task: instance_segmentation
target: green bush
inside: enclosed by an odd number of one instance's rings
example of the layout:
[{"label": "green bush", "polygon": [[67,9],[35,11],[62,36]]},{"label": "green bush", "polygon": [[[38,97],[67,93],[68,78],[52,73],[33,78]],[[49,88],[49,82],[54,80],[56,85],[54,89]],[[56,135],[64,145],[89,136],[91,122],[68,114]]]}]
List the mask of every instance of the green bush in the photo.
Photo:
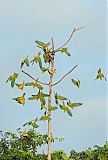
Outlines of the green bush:
[{"label": "green bush", "polygon": [[52,151],[51,157],[52,159],[50,160],[70,160],[70,159],[67,155],[63,150],[58,150],[60,151],[57,150],[53,152]]}]

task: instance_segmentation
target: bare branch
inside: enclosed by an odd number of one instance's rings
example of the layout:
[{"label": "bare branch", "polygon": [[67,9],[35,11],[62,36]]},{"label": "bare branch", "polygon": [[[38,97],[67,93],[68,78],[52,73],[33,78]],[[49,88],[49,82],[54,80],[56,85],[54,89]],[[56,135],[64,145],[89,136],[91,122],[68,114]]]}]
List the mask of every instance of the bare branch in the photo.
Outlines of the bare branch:
[{"label": "bare branch", "polygon": [[57,82],[52,85],[53,86],[57,85],[59,83],[69,74],[79,65],[77,65],[74,67],[68,72]]},{"label": "bare branch", "polygon": [[[21,71],[28,76],[35,81],[37,80],[31,76],[31,75],[26,72],[22,70]],[[48,86],[49,84],[39,81],[37,81],[41,84],[46,85]]]},{"label": "bare branch", "polygon": [[58,51],[66,45],[71,39],[75,32],[80,30],[81,29],[85,27],[85,26],[78,28],[74,28],[74,29],[71,34],[69,38],[62,46],[55,50],[57,51],[58,49]]}]

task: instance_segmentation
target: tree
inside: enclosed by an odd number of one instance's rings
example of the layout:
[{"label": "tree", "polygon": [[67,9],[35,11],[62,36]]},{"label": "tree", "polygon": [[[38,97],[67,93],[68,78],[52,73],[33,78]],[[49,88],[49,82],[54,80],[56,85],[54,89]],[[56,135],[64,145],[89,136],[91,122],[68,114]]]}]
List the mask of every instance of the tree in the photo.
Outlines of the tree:
[{"label": "tree", "polygon": [[[37,125],[37,121],[48,121],[48,160],[51,160],[51,113],[59,108],[65,112],[70,116],[72,117],[72,113],[70,109],[74,109],[74,108],[79,106],[83,104],[81,103],[76,103],[72,102],[66,97],[59,95],[59,93],[54,93],[55,105],[52,105],[52,96],[53,86],[57,85],[58,84],[69,74],[77,67],[77,65],[73,67],[70,71],[65,74],[64,75],[61,79],[54,83],[53,82],[53,77],[56,70],[54,62],[56,54],[60,53],[61,54],[65,54],[70,57],[72,55],[68,52],[68,48],[65,47],[71,39],[73,37],[74,33],[78,31],[84,27],[80,27],[82,28],[74,28],[69,38],[63,45],[56,49],[54,47],[54,42],[53,37],[51,43],[49,42],[47,43],[36,40],[35,42],[38,48],[40,48],[41,52],[40,50],[37,55],[30,61],[29,62],[28,56],[23,60],[22,60],[20,68],[22,69],[22,68],[25,64],[28,68],[31,62],[33,65],[34,63],[39,64],[39,68],[44,75],[45,71],[48,75],[49,73],[49,79],[50,77],[49,83],[43,82],[41,82],[38,78],[36,79],[26,72],[22,70],[22,72],[33,80],[32,82],[27,82],[26,84],[24,80],[22,83],[16,83],[17,77],[18,79],[18,74],[16,73],[12,74],[8,79],[6,82],[10,81],[11,83],[11,87],[17,86],[19,90],[23,90],[25,86],[33,87],[38,89],[38,91],[36,95],[31,94],[33,95],[27,99],[32,100],[39,100],[40,102],[40,109],[45,112],[44,113],[41,117],[40,119],[36,118],[35,125]],[[22,93],[24,94],[16,98],[14,98],[12,99],[16,101],[20,104],[24,105],[26,102],[25,97],[26,93]],[[79,89],[80,85],[80,80],[76,81],[77,80],[72,79],[73,84],[77,86]],[[43,88],[43,86],[47,86],[49,91],[49,93],[44,93],[42,92]],[[44,62],[45,68],[43,65]],[[47,102],[46,104],[46,100],[47,98]],[[51,48],[50,46],[51,44]],[[43,54],[43,58],[42,56]]]}]

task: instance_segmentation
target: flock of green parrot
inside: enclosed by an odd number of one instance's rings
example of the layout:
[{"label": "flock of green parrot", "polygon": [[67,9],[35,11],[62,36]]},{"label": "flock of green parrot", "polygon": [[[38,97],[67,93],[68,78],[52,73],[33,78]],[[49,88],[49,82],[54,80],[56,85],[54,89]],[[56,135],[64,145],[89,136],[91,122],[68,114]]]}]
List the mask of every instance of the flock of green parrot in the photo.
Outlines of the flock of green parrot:
[{"label": "flock of green parrot", "polygon": [[[17,77],[18,79],[18,74],[16,73],[12,74],[14,75],[9,76],[9,77],[6,82],[6,84],[9,80],[11,84],[12,89],[15,86],[17,86],[18,89],[23,90],[25,86],[30,86],[34,88],[38,88],[39,90],[38,94],[34,95],[31,95],[33,96],[27,99],[32,100],[40,100],[41,105],[41,109],[47,109],[46,107],[46,103],[45,98],[47,97],[48,99],[49,95],[44,93],[41,91],[43,88],[39,83],[38,78],[37,80],[33,82],[25,83],[24,81],[20,84],[16,83]],[[56,93],[54,94],[56,106],[50,106],[49,107],[50,110],[53,111],[59,108],[57,106],[59,106],[63,111],[68,113],[70,117],[72,114],[69,108],[69,107],[73,109],[74,108],[79,106],[83,104],[81,103],[73,103],[65,97],[61,96]],[[20,67],[21,69],[24,65],[29,66],[31,62],[32,64],[37,63],[38,63],[41,71],[42,71],[43,74],[46,71],[48,71],[49,74],[54,75],[54,74],[56,71],[56,69],[50,70],[52,69],[46,68],[44,68],[42,64],[41,56],[41,52],[38,52],[38,55],[34,57],[34,59],[29,62],[28,55],[21,63]],[[44,43],[40,41],[35,41],[35,42],[38,46],[40,48],[44,51],[43,58],[45,63],[49,63],[49,67],[50,65],[51,59],[52,57],[50,56],[51,50],[52,49],[48,49],[49,44],[50,45],[49,41],[48,43]],[[20,97],[14,98],[12,99],[18,102],[20,104],[24,105],[25,103],[25,93],[23,93]],[[100,79],[100,80],[105,79],[107,82],[107,80],[102,72],[100,68],[99,69],[95,80]],[[69,52],[68,53],[68,48],[62,48],[58,50],[53,51],[56,53],[57,52],[64,53],[69,56],[71,56]],[[80,81],[79,79],[77,80],[72,79],[72,84],[79,88],[80,88]],[[45,110],[44,116],[42,116],[40,120],[48,120],[49,117],[46,115],[46,111]],[[64,102],[68,101],[67,102],[67,103]],[[26,134],[26,131],[25,132]]]}]

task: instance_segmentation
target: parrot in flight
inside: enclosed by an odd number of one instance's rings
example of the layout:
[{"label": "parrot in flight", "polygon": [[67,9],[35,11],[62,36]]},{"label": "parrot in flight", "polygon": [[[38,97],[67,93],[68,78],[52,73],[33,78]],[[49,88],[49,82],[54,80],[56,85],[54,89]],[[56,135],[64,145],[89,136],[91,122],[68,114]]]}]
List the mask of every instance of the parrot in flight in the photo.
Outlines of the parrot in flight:
[{"label": "parrot in flight", "polygon": [[19,88],[17,89],[23,90],[24,88],[25,83],[24,80],[22,84],[19,84],[15,83],[15,85]]},{"label": "parrot in flight", "polygon": [[95,79],[95,80],[99,79],[102,80],[104,78],[107,82],[107,80],[104,75],[101,71],[101,69],[99,67],[98,73]]},{"label": "parrot in flight", "polygon": [[15,84],[15,80],[18,78],[18,74],[14,72],[14,74],[9,76],[10,77],[6,80],[6,84],[9,80],[11,83],[11,87],[13,88]]},{"label": "parrot in flight", "polygon": [[12,99],[16,101],[18,102],[18,103],[23,105],[24,107],[25,101],[25,92],[22,96],[15,98]]},{"label": "parrot in flight", "polygon": [[77,80],[72,79],[72,83],[78,87],[79,89],[80,85],[80,80],[76,81]]}]

